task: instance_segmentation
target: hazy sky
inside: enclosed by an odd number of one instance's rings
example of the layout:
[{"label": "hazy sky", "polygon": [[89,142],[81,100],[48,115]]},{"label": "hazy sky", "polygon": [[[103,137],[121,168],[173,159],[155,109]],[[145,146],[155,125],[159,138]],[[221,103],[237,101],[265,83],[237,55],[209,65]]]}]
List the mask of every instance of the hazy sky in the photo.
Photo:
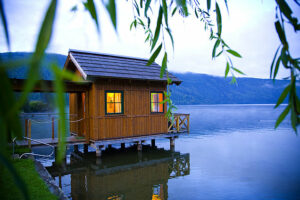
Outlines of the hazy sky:
[{"label": "hazy sky", "polygon": [[[77,49],[123,55],[135,57],[149,58],[150,54],[148,45],[144,43],[145,37],[142,30],[129,30],[130,24],[133,18],[131,1],[117,0],[118,17],[118,33],[115,32],[110,22],[106,12],[101,5],[97,5],[101,30],[100,35],[97,33],[95,25],[88,13],[83,11],[83,7],[79,7],[79,11],[75,13],[69,11],[73,5],[80,3],[80,0],[60,0],[56,17],[54,34],[49,47],[46,51],[67,55],[69,49]],[[219,0],[223,19],[223,37],[232,49],[236,50],[244,57],[241,59],[233,59],[234,65],[243,71],[250,77],[254,77],[269,78],[270,64],[273,58],[274,53],[279,44],[279,41],[274,27],[275,11],[275,5],[274,0],[229,0],[229,14],[227,13],[222,0]],[[225,58],[221,57],[216,60],[211,60],[211,54],[214,43],[209,40],[209,32],[205,32],[203,24],[193,18],[182,19],[179,15],[170,20],[170,22],[175,42],[175,52],[170,49],[169,60],[169,70],[179,72],[192,72],[203,73],[220,76],[224,76],[225,64]],[[37,35],[46,10],[50,0],[4,0],[4,6],[6,11],[11,39],[11,47],[12,51],[33,51],[35,46]],[[290,40],[292,51],[294,57],[300,57],[300,37],[293,33],[293,31],[289,31],[291,35]],[[3,27],[1,25],[0,32],[0,52],[7,52],[5,44]],[[295,12],[296,16],[300,17],[300,8],[291,3]],[[289,74],[285,70],[279,72],[279,77],[284,77]],[[205,0],[199,0],[205,6]],[[156,61],[160,64],[160,58]]]}]

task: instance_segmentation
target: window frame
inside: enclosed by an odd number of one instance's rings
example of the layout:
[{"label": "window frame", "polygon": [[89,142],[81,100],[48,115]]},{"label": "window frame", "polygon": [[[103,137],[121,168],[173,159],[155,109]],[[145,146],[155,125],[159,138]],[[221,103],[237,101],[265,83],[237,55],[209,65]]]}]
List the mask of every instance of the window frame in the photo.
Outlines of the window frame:
[{"label": "window frame", "polygon": [[[104,94],[105,101],[105,105],[104,103],[105,109],[105,115],[123,115],[124,113],[124,91],[122,90],[105,90],[105,96]],[[107,93],[121,93],[121,113],[107,113]],[[115,103],[117,102],[112,102]]]},{"label": "window frame", "polygon": [[[151,99],[151,94],[154,93],[161,93],[163,96],[163,102],[165,99],[164,92],[162,91],[150,91],[150,113],[153,114],[163,114],[165,110],[164,107],[166,106],[164,104],[166,103],[162,104],[163,106],[163,111],[161,112],[152,112],[151,107],[152,102]],[[159,104],[159,103],[160,102],[156,103]]]}]

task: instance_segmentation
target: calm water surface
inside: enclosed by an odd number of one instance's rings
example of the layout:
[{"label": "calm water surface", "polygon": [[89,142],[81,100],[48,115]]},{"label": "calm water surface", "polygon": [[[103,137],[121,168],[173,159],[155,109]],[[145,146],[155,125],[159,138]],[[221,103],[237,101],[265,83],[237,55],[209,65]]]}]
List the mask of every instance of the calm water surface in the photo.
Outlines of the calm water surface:
[{"label": "calm water surface", "polygon": [[[156,149],[144,146],[142,154],[137,153],[134,149],[129,147],[124,151],[118,150],[119,146],[113,146],[117,148],[106,152],[101,160],[97,160],[91,148],[89,154],[81,157],[75,157],[71,155],[72,149],[70,149],[65,168],[54,166],[51,160],[40,159],[61,187],[68,197],[75,199],[197,199],[250,199],[300,199],[300,138],[294,134],[288,121],[284,121],[275,132],[274,127],[275,121],[282,109],[273,110],[273,105],[195,105],[191,106],[178,106],[178,113],[190,113],[190,134],[179,138],[175,142],[175,152],[169,151],[169,140],[158,140]],[[37,148],[33,151],[47,153],[49,149]]]}]

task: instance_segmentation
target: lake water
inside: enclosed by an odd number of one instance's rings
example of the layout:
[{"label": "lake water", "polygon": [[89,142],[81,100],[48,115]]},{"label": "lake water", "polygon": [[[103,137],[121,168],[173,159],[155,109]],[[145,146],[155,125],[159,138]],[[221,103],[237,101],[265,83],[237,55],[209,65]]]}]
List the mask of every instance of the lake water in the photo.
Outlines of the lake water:
[{"label": "lake water", "polygon": [[[95,154],[91,148],[89,154],[79,158],[70,155],[72,149],[68,150],[67,166],[63,168],[51,165],[53,160],[40,159],[50,172],[68,197],[75,199],[172,199],[203,199],[208,200],[229,199],[273,199],[300,199],[300,138],[293,132],[287,119],[274,131],[274,125],[276,120],[283,108],[274,110],[272,105],[193,105],[191,106],[178,106],[178,113],[190,113],[190,134],[182,136],[175,141],[175,152],[170,151],[168,140],[164,139],[156,141],[157,149],[144,146],[141,154],[129,147],[124,151],[118,150],[119,146],[113,146],[117,148],[105,152],[101,160],[95,158]],[[48,148],[35,148],[34,152],[45,153],[49,152]]]}]

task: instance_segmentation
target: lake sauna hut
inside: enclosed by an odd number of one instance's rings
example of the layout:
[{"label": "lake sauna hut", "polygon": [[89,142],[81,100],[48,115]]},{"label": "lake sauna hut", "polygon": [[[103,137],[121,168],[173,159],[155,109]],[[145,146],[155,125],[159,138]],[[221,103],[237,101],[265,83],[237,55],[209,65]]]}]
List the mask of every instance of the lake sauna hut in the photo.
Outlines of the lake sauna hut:
[{"label": "lake sauna hut", "polygon": [[[181,133],[187,133],[189,130],[189,114],[175,114],[175,120],[171,123],[165,115],[167,108],[166,103],[160,104],[164,99],[164,92],[167,88],[167,79],[165,75],[160,79],[160,66],[156,63],[146,66],[148,60],[144,59],[75,50],[69,50],[64,69],[71,71],[77,74],[83,78],[87,84],[81,86],[75,83],[70,83],[66,84],[66,91],[69,92],[69,102],[70,134],[85,138],[85,151],[88,144],[95,148],[97,156],[101,156],[101,150],[105,145],[120,144],[123,149],[126,143],[136,142],[138,150],[141,150],[143,141],[151,140],[152,145],[155,145],[155,139],[163,137],[170,139],[170,146],[174,148],[174,139]],[[172,84],[180,85],[181,81],[169,72],[169,76],[172,80]],[[79,147],[75,145],[75,150]],[[78,123],[70,123],[75,121]]]}]

